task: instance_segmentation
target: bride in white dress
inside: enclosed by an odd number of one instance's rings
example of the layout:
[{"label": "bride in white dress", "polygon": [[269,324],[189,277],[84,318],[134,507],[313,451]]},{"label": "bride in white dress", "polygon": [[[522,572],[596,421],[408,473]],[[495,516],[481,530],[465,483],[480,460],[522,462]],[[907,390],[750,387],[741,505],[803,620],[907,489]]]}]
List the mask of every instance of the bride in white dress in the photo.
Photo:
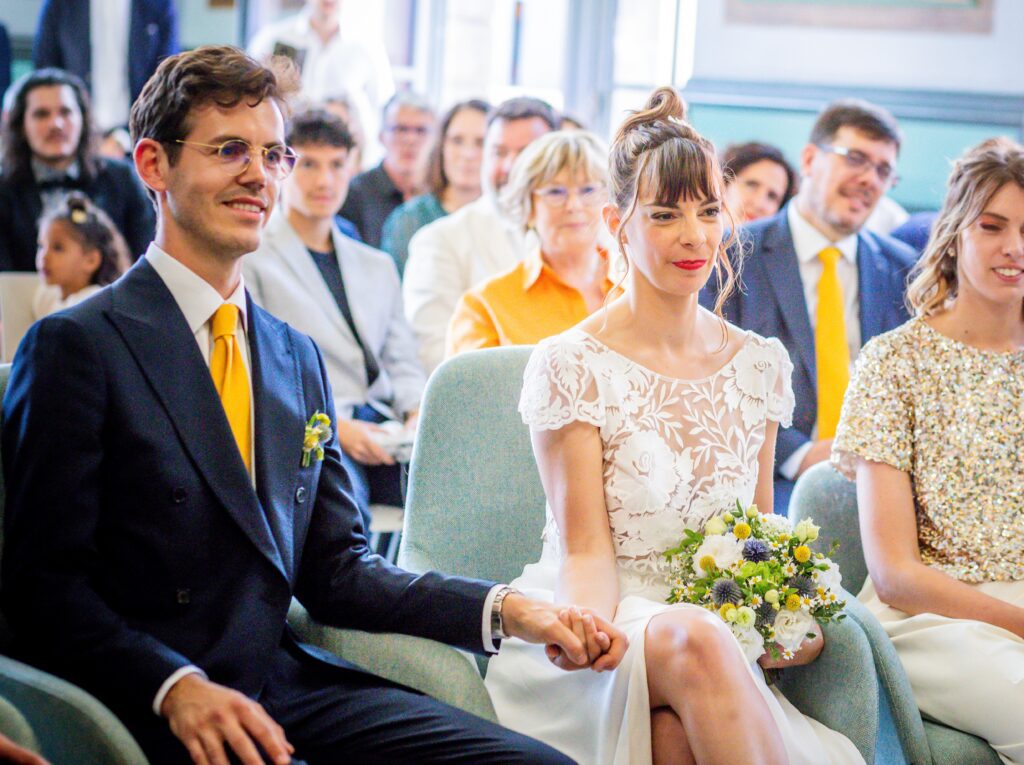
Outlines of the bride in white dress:
[{"label": "bride in white dress", "polygon": [[[549,507],[541,561],[528,566],[513,586],[536,598],[579,604],[610,620],[628,635],[630,646],[617,670],[562,673],[542,647],[509,640],[490,663],[486,683],[501,723],[554,746],[585,765],[634,765],[680,763],[863,763],[849,739],[800,714],[744,657],[739,645],[718,617],[697,606],[666,604],[668,570],[662,552],[677,543],[685,530],[733,507],[737,498],[771,513],[774,446],[779,423],[789,424],[793,406],[788,355],[779,342],[741,331],[699,307],[696,296],[713,271],[732,286],[725,250],[721,174],[711,145],[683,121],[684,106],[672,89],[660,88],[620,129],[611,150],[612,199],[604,215],[629,265],[624,295],[571,330],[539,344],[526,370],[520,412],[530,428]],[[823,648],[820,632],[789,663],[763,661],[762,666],[786,666],[811,662]],[[583,616],[569,618],[581,634]]]}]

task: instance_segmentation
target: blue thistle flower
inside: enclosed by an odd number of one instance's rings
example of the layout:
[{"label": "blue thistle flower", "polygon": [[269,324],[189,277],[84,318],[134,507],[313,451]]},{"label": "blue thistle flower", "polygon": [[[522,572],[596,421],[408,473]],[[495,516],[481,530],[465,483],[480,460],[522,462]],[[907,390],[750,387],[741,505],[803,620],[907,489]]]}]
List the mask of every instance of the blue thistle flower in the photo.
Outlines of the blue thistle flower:
[{"label": "blue thistle flower", "polygon": [[748,539],[744,544],[742,555],[744,559],[754,562],[761,562],[768,561],[771,556],[771,549],[767,542],[759,539]]},{"label": "blue thistle flower", "polygon": [[764,602],[755,610],[756,614],[756,627],[759,629],[774,624],[776,613],[770,603]]},{"label": "blue thistle flower", "polygon": [[816,587],[813,581],[809,578],[805,576],[794,576],[787,581],[787,586],[793,588],[803,597],[812,597],[815,593]]},{"label": "blue thistle flower", "polygon": [[739,586],[734,580],[725,577],[717,579],[712,586],[711,591],[712,599],[716,606],[721,606],[726,603],[740,604],[743,599],[743,593]]}]

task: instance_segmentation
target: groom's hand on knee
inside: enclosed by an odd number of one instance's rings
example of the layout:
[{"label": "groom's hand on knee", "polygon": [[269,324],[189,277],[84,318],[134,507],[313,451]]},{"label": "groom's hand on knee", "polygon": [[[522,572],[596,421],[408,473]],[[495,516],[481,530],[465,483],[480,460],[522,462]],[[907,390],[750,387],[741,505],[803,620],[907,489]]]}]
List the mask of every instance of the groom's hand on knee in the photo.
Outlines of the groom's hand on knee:
[{"label": "groom's hand on knee", "polygon": [[257,744],[275,765],[289,765],[294,748],[285,737],[284,730],[265,711],[259,704],[238,692],[207,680],[197,674],[185,676],[173,685],[161,705],[161,713],[168,721],[173,734],[182,741],[196,765],[229,765],[225,745],[232,751],[242,765],[263,765],[265,761],[257,749]]}]

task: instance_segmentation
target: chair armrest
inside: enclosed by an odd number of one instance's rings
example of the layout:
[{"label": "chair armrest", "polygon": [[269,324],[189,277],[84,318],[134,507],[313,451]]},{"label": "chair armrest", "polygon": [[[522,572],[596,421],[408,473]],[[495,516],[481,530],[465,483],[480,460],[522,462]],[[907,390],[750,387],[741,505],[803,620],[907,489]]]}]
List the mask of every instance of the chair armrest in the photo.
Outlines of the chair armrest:
[{"label": "chair armrest", "polygon": [[857,748],[867,763],[872,763],[876,748],[878,728],[878,689],[870,647],[867,638],[856,622],[848,618],[842,621],[829,623],[823,627],[824,647],[819,657],[811,664],[784,670],[778,684],[787,699],[804,713],[830,728],[846,735]]},{"label": "chair armrest", "polygon": [[147,765],[148,760],[122,723],[101,703],[83,690],[54,676],[9,658],[0,656],[0,694],[18,709],[36,734],[40,752],[53,763],[75,762],[85,765]]},{"label": "chair armrest", "polygon": [[845,610],[849,617],[861,627],[869,642],[877,675],[891,702],[893,719],[899,739],[908,763],[932,763],[932,757],[921,717],[908,679],[892,643],[879,622],[856,598],[847,595],[847,605]]},{"label": "chair armrest", "polygon": [[455,648],[427,639],[392,633],[371,633],[358,630],[334,628],[317,623],[299,603],[293,601],[289,614],[289,623],[301,640],[335,654],[375,675],[417,690],[450,705],[492,721],[497,721],[493,706],[473,659]]}]

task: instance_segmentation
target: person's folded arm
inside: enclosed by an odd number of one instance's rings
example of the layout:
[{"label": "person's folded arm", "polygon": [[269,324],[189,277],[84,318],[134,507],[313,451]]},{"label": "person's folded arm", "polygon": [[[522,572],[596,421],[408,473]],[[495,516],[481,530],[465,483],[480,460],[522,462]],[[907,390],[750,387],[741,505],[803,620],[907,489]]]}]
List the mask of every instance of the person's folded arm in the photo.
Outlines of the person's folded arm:
[{"label": "person's folded arm", "polygon": [[385,339],[379,353],[381,366],[387,371],[393,389],[395,410],[400,413],[418,410],[427,379],[417,354],[417,343],[415,335],[405,316],[400,280],[393,264],[389,264],[385,284],[381,284],[381,294],[378,299],[388,299],[390,303]]}]

